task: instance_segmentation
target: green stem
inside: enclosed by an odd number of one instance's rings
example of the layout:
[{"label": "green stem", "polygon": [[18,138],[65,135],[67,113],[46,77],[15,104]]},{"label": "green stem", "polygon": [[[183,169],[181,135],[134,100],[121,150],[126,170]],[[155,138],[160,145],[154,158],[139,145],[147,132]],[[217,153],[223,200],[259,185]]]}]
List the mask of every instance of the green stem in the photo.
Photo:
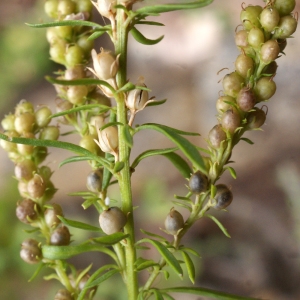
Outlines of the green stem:
[{"label": "green stem", "polygon": [[[124,247],[126,260],[126,282],[128,297],[128,299],[133,300],[137,299],[138,295],[138,285],[137,274],[134,266],[136,259],[134,224],[132,198],[131,184],[129,159],[130,151],[121,134],[119,134],[119,160],[124,163],[124,167],[120,172],[119,181],[119,185],[121,196],[123,212],[127,215],[127,223],[124,229],[125,233],[130,235],[127,241],[127,245]],[[124,26],[125,18],[126,16],[122,10],[118,8],[116,19],[117,24],[116,29],[116,34],[115,47],[116,55],[120,55],[119,60],[119,70],[117,76],[117,80],[118,88],[120,88],[126,84],[127,76],[127,52],[128,32],[128,28]],[[127,110],[125,102],[125,96],[123,93],[119,93],[116,100],[117,104],[117,121],[123,124],[128,124],[127,115]],[[121,124],[119,127],[119,132],[121,132]],[[118,0],[119,5],[122,1]]]}]

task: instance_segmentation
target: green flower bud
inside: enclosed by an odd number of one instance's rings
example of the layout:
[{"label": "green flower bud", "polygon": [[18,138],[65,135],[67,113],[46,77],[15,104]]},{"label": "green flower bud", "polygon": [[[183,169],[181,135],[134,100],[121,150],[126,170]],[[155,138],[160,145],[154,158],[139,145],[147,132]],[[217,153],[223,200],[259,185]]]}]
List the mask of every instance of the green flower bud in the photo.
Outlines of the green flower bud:
[{"label": "green flower bud", "polygon": [[21,248],[20,255],[22,259],[26,262],[30,264],[34,264],[39,262],[42,258],[42,252],[37,241],[33,239],[27,239],[22,243]]},{"label": "green flower bud", "polygon": [[48,126],[44,128],[43,129],[40,133],[39,138],[39,139],[44,140],[56,140],[58,139],[60,134],[59,132],[59,128],[55,126]]},{"label": "green flower bud", "polygon": [[276,91],[276,85],[272,78],[270,77],[261,77],[257,82],[254,88],[254,91],[256,95],[258,101],[262,101],[270,99],[275,93]]},{"label": "green flower bud", "polygon": [[78,86],[70,86],[67,91],[67,97],[69,101],[73,104],[77,105],[84,104],[86,100],[87,92],[88,94],[88,89],[86,86],[82,85]]},{"label": "green flower bud", "polygon": [[285,16],[282,16],[280,20],[277,28],[276,28],[272,38],[275,39],[284,39],[289,37],[296,31],[297,25],[297,21],[293,16],[289,15]]},{"label": "green flower bud", "polygon": [[121,209],[117,207],[112,207],[102,212],[99,217],[99,222],[100,226],[104,233],[108,235],[121,231],[122,229],[125,225],[127,221],[127,219],[125,215]]},{"label": "green flower bud", "polygon": [[[17,144],[4,140],[1,139],[0,142],[1,147],[6,151],[10,153],[17,152]],[[4,133],[6,135],[10,138],[17,137],[19,137],[19,135],[16,131],[12,130]]]},{"label": "green flower bud", "polygon": [[67,15],[71,15],[69,14],[75,13],[76,9],[76,5],[74,1],[68,0],[60,0],[58,4],[58,9],[57,7],[58,13],[58,15],[62,17],[66,16]]},{"label": "green flower bud", "polygon": [[77,4],[76,11],[77,12],[87,12],[91,13],[92,11],[93,6],[90,0],[79,0],[75,3]]},{"label": "green flower bud", "polygon": [[82,137],[79,143],[79,147],[80,146],[95,154],[97,154],[98,150],[97,144],[95,142],[93,136],[89,135],[86,135]]},{"label": "green flower bud", "polygon": [[46,14],[53,19],[57,19],[58,15],[57,11],[58,9],[58,5],[59,1],[57,0],[47,0],[44,5],[44,9]]},{"label": "green flower bud", "polygon": [[20,101],[15,108],[15,115],[19,115],[25,113],[34,113],[34,109],[33,104],[23,99],[23,100]]},{"label": "green flower bud", "polygon": [[83,63],[84,55],[83,50],[76,44],[68,47],[67,47],[65,56],[66,66],[69,68],[71,68],[79,64],[81,64]]},{"label": "green flower bud", "polygon": [[237,73],[243,77],[246,78],[253,74],[254,66],[254,62],[252,58],[246,55],[242,54],[240,54],[237,58],[235,62],[235,68]]},{"label": "green flower bud", "polygon": [[50,116],[52,115],[52,111],[46,106],[44,106],[40,108],[35,112],[36,125],[41,128],[44,127],[46,127],[50,122],[51,121]]},{"label": "green flower bud", "polygon": [[221,114],[223,113],[232,107],[234,103],[236,103],[235,99],[233,97],[227,96],[222,96],[220,97],[219,97],[216,103],[216,108],[219,114]]},{"label": "green flower bud", "polygon": [[15,115],[13,114],[8,114],[10,115],[6,115],[4,119],[1,122],[2,128],[6,131],[11,131],[15,130],[14,124],[15,120]]},{"label": "green flower bud", "polygon": [[83,50],[86,57],[89,57],[90,54],[92,49],[94,48],[94,40],[89,40],[88,37],[90,36],[86,35],[82,35],[77,41],[77,43]]},{"label": "green flower bud", "polygon": [[278,11],[281,17],[282,16],[288,15],[294,10],[296,3],[296,1],[294,0],[276,0],[274,4],[274,6]]},{"label": "green flower bud", "polygon": [[[34,146],[30,145],[22,144],[17,144],[17,149],[19,153],[20,154],[24,156],[28,156],[33,154],[34,150]],[[25,138],[30,138],[34,139],[35,137],[36,136],[32,133],[30,132],[26,132],[21,136]]]},{"label": "green flower bud", "polygon": [[280,19],[280,16],[278,10],[274,7],[268,7],[264,8],[260,16],[260,22],[265,31],[270,32],[272,32],[278,24]]},{"label": "green flower bud", "polygon": [[59,39],[58,37],[54,39],[53,39],[50,44],[50,48],[49,53],[52,60],[57,63],[61,64],[65,64],[65,56],[67,44],[63,39]]},{"label": "green flower bud", "polygon": [[248,41],[249,45],[250,45],[254,48],[258,49],[263,44],[265,40],[264,33],[261,29],[255,27],[251,29],[248,34]]},{"label": "green flower bud", "polygon": [[182,216],[178,211],[173,208],[172,208],[170,212],[165,220],[165,228],[167,232],[173,235],[177,235],[178,231],[184,227],[184,220]]},{"label": "green flower bud", "polygon": [[35,119],[35,115],[33,113],[29,112],[25,112],[16,116],[15,119],[14,126],[16,131],[20,134],[22,134],[26,132],[32,132],[36,121]]}]

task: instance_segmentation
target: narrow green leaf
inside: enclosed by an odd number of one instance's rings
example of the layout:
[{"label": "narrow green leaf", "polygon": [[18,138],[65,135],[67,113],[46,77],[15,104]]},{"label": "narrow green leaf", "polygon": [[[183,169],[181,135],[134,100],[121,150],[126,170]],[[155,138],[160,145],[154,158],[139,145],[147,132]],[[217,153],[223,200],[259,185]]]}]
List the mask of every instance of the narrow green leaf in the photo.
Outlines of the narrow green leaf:
[{"label": "narrow green leaf", "polygon": [[167,240],[164,238],[164,237],[157,234],[152,233],[142,229],[140,229],[141,232],[149,236],[154,237],[160,240],[165,241]]},{"label": "narrow green leaf", "polygon": [[172,267],[175,272],[181,277],[182,277],[183,272],[181,267],[179,263],[175,257],[168,249],[168,248],[158,241],[146,238],[141,240],[137,243],[149,243],[153,245],[163,257],[170,267]]},{"label": "narrow green leaf", "polygon": [[226,236],[229,238],[231,238],[231,237],[227,230],[219,220],[213,216],[208,214],[205,214],[206,217],[208,217],[214,221],[218,226],[224,234]]},{"label": "narrow green leaf", "polygon": [[97,286],[101,283],[105,281],[109,278],[116,274],[117,273],[119,273],[119,270],[118,270],[115,269],[111,270],[107,272],[101,276],[96,279],[92,282],[88,284],[86,284],[84,288],[87,289],[91,288],[95,286]]},{"label": "narrow green leaf", "polygon": [[100,31],[96,31],[91,34],[88,38],[87,40],[94,40],[103,35],[106,31],[102,31],[102,30]]},{"label": "narrow green leaf", "polygon": [[192,172],[192,171],[189,165],[188,164],[182,157],[175,153],[169,152],[171,153],[167,153],[161,154],[170,160],[173,165],[177,168],[184,178],[188,178]]},{"label": "narrow green leaf", "polygon": [[181,251],[181,253],[183,257],[187,270],[189,278],[194,285],[195,282],[195,269],[194,264],[187,252],[183,251]]},{"label": "narrow green leaf", "polygon": [[169,300],[176,300],[176,299],[169,295],[170,294],[164,293],[163,294],[164,299]]},{"label": "narrow green leaf", "polygon": [[160,26],[166,26],[162,23],[151,21],[139,21],[135,24],[147,25]]},{"label": "narrow green leaf", "polygon": [[190,211],[191,212],[192,212],[192,208],[188,205],[182,202],[177,201],[173,200],[172,199],[172,203],[173,203],[178,206],[182,207]]},{"label": "narrow green leaf", "polygon": [[133,146],[133,140],[132,136],[130,132],[130,126],[128,124],[124,124],[126,125],[122,126],[121,131],[121,135],[123,140],[124,140],[128,147],[132,148]]},{"label": "narrow green leaf", "polygon": [[75,192],[67,194],[70,196],[74,196],[87,197],[94,197],[95,195],[95,193],[87,191],[78,191],[80,192]]},{"label": "narrow green leaf", "polygon": [[188,247],[186,247],[182,245],[179,249],[184,251],[187,252],[188,252],[198,257],[199,257],[201,256],[197,253],[199,252],[197,252],[193,249]]},{"label": "narrow green leaf", "polygon": [[195,287],[172,287],[168,288],[162,289],[159,291],[162,293],[179,293],[192,294],[207,297],[211,297],[212,299],[221,300],[259,300],[254,298],[253,298],[234,295],[205,288]]},{"label": "narrow green leaf", "polygon": [[151,289],[150,291],[152,292],[155,297],[156,300],[164,300],[163,296],[162,295],[158,289]]},{"label": "narrow green leaf", "polygon": [[214,1],[212,0],[196,0],[198,1],[188,2],[184,2],[176,4],[164,4],[160,5],[146,6],[136,10],[136,13],[142,15],[146,15],[156,13],[158,14],[172,11],[190,9],[194,9],[203,7],[208,5]]},{"label": "narrow green leaf", "polygon": [[97,238],[96,238],[91,239],[98,244],[110,246],[111,245],[113,245],[128,237],[129,235],[130,234],[125,234],[121,232],[118,232],[113,234],[104,236]]},{"label": "narrow green leaf", "polygon": [[114,167],[113,172],[116,173],[120,172],[124,167],[125,166],[124,162],[120,161],[116,162],[116,163]]},{"label": "narrow green leaf", "polygon": [[150,123],[147,124],[144,124],[138,127],[137,127],[136,131],[138,131],[144,129],[150,129],[155,130],[163,134],[177,145],[178,147],[183,153],[192,163],[195,168],[201,171],[205,174],[207,174],[207,171],[202,157],[195,146],[193,144],[179,134],[187,134],[183,132],[176,129],[171,128],[167,126],[158,124]]},{"label": "narrow green leaf", "polygon": [[125,85],[116,91],[118,93],[123,92],[127,92],[136,88],[136,87],[133,83],[129,82],[128,81]]},{"label": "narrow green leaf", "polygon": [[[78,162],[80,161],[93,160],[90,156],[72,156],[74,157],[70,157],[62,161],[59,165],[59,167],[61,167],[69,163]],[[109,163],[108,161],[107,164]]]},{"label": "narrow green leaf", "polygon": [[60,246],[46,245],[42,246],[42,250],[43,258],[49,259],[52,260],[63,260],[68,259],[74,256],[78,255],[82,253],[96,251],[105,253],[115,258],[115,254],[109,249],[103,246],[96,244],[90,244],[85,243],[78,245],[74,246],[68,245],[70,246]]},{"label": "narrow green leaf", "polygon": [[136,158],[133,162],[131,166],[131,168],[135,169],[140,162],[142,160],[145,158],[156,155],[162,155],[166,153],[174,152],[174,151],[178,150],[177,146],[176,148],[157,149],[153,149],[143,152],[139,155]]},{"label": "narrow green leaf", "polygon": [[29,23],[24,23],[27,25],[31,27],[38,28],[43,28],[61,26],[87,26],[97,28],[104,30],[109,30],[109,27],[104,27],[96,23],[88,21],[78,20],[62,20],[64,21],[59,21],[44,23],[33,24]]},{"label": "narrow green leaf", "polygon": [[251,145],[255,144],[254,143],[254,142],[247,138],[243,137],[239,139],[242,140],[246,142]]},{"label": "narrow green leaf", "polygon": [[230,167],[225,167],[224,169],[226,170],[227,168],[233,178],[236,179],[237,177],[236,170],[235,172],[234,168]]},{"label": "narrow green leaf", "polygon": [[35,271],[28,281],[29,282],[33,281],[37,276],[45,265],[46,264],[40,263]]},{"label": "narrow green leaf", "polygon": [[152,102],[149,102],[147,105],[147,107],[154,106],[156,106],[164,104],[167,100],[168,99],[164,99],[162,100],[156,100]]},{"label": "narrow green leaf", "polygon": [[138,270],[136,271],[140,271],[154,266],[158,266],[158,263],[155,262],[151,260],[147,260],[144,262],[139,264],[136,269]]},{"label": "narrow green leaf", "polygon": [[84,201],[81,205],[85,210],[95,203],[97,201],[94,199],[88,199]]},{"label": "narrow green leaf", "polygon": [[136,41],[142,44],[147,45],[154,45],[160,42],[164,37],[165,36],[161,36],[157,39],[150,39],[146,38],[143,34],[134,27],[130,30],[130,32]]},{"label": "narrow green leaf", "polygon": [[69,226],[72,227],[89,231],[102,232],[102,230],[98,227],[93,226],[88,224],[77,221],[72,220],[68,219],[65,218],[61,216],[57,216],[64,224]]}]

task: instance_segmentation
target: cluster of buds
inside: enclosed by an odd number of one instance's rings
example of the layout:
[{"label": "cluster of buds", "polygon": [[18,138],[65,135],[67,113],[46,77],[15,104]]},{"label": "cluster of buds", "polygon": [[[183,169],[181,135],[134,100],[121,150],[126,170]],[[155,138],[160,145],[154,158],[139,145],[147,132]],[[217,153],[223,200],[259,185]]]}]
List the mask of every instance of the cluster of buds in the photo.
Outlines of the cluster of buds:
[{"label": "cluster of buds", "polygon": [[[283,51],[287,43],[286,39],[290,37],[295,31],[297,26],[297,21],[291,14],[295,6],[295,0],[267,0],[265,7],[251,5],[243,8],[240,17],[241,21],[243,25],[243,29],[236,32],[235,41],[237,46],[241,53],[237,58],[235,62],[235,71],[226,75],[223,79],[222,83],[223,87],[223,95],[218,98],[216,105],[219,123],[212,128],[208,136],[208,142],[212,153],[209,174],[213,183],[217,180],[222,171],[223,165],[227,162],[230,157],[231,149],[239,140],[243,133],[247,130],[254,130],[260,128],[264,123],[266,119],[266,106],[257,107],[258,104],[271,98],[276,91],[276,85],[273,79],[276,74],[277,64],[275,61]],[[221,163],[226,151],[227,158]]]}]

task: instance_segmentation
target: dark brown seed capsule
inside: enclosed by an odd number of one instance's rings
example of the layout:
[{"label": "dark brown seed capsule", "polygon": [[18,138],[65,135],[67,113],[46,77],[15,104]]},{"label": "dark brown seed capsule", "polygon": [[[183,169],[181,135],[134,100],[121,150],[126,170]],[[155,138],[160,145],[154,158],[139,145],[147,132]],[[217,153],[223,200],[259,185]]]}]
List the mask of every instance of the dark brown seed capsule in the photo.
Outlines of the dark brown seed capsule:
[{"label": "dark brown seed capsule", "polygon": [[241,89],[237,97],[237,103],[239,107],[241,110],[246,112],[250,110],[255,106],[256,102],[255,96],[253,91],[252,89],[248,87],[245,87]]},{"label": "dark brown seed capsule", "polygon": [[233,195],[232,193],[226,185],[222,184],[215,185],[217,189],[215,197],[216,203],[214,207],[215,209],[220,210],[225,208],[230,205],[233,199]]},{"label": "dark brown seed capsule", "polygon": [[171,234],[176,235],[179,229],[180,230],[184,225],[184,220],[181,214],[173,208],[172,208],[170,212],[165,220],[165,228],[167,232]]},{"label": "dark brown seed capsule", "polygon": [[30,264],[34,264],[39,262],[40,261],[42,257],[42,253],[38,243],[36,240],[32,239],[27,239],[22,243],[21,248],[20,255],[22,259],[26,262]]},{"label": "dark brown seed capsule", "polygon": [[71,236],[69,231],[67,227],[65,226],[61,226],[53,231],[50,238],[50,243],[53,245],[61,246],[64,245],[69,245]]},{"label": "dark brown seed capsule", "polygon": [[122,229],[125,225],[127,221],[127,219],[125,215],[121,209],[117,207],[112,207],[102,212],[99,217],[99,222],[100,226],[104,233],[108,234],[108,235],[121,231]]},{"label": "dark brown seed capsule", "polygon": [[87,182],[86,184],[88,189],[93,192],[100,192],[102,187],[102,173],[100,169],[98,169],[90,172],[87,177]]},{"label": "dark brown seed capsule", "polygon": [[238,127],[240,126],[241,122],[241,118],[238,112],[234,109],[231,109],[227,111],[222,115],[221,124],[224,130],[229,132],[229,133],[233,134]]},{"label": "dark brown seed capsule", "polygon": [[64,289],[60,289],[60,291],[59,289],[55,295],[54,300],[74,300],[74,299],[69,291],[68,291]]},{"label": "dark brown seed capsule", "polygon": [[37,213],[35,208],[37,204],[33,201],[29,199],[24,199],[22,202],[18,203],[16,210],[16,215],[18,219],[22,222],[26,224],[30,224],[30,220],[35,220],[37,217]]},{"label": "dark brown seed capsule", "polygon": [[208,136],[211,146],[215,148],[219,148],[222,142],[226,140],[226,134],[222,127],[222,125],[218,124],[219,125],[215,125],[210,131]]},{"label": "dark brown seed capsule", "polygon": [[278,66],[276,62],[277,61],[274,61],[272,62],[265,67],[262,72],[264,74],[275,74],[277,70]]},{"label": "dark brown seed capsule", "polygon": [[191,176],[189,180],[189,188],[191,192],[195,194],[199,194],[206,191],[208,186],[208,181],[207,176],[206,176],[202,173],[199,171],[198,171],[191,175]]},{"label": "dark brown seed capsule", "polygon": [[260,128],[265,122],[266,118],[266,114],[262,109],[256,108],[255,107],[254,111],[249,112],[249,113],[247,117],[247,126],[249,129],[253,129]]}]

